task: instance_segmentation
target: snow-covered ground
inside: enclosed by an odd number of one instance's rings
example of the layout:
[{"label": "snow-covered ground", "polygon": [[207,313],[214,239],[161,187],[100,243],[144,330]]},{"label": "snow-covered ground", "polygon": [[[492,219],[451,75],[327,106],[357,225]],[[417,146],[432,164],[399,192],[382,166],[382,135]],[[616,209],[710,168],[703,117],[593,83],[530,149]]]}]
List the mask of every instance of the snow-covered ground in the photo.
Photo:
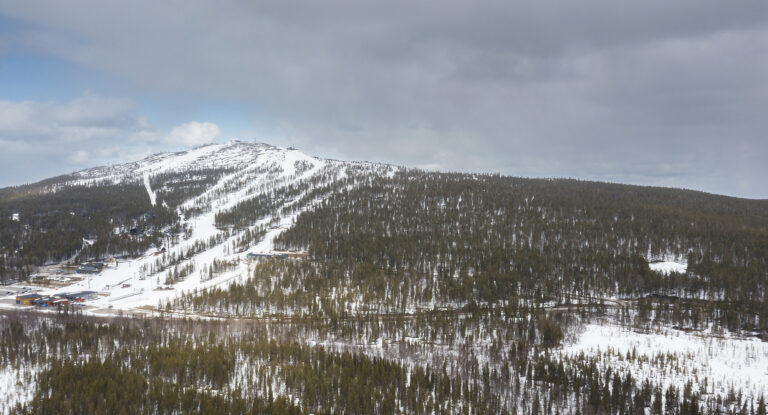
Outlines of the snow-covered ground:
[{"label": "snow-covered ground", "polygon": [[155,192],[152,190],[150,182],[150,177],[148,173],[145,173],[143,178],[144,184],[151,202],[152,206],[156,206],[156,200],[157,196]]},{"label": "snow-covered ground", "polygon": [[646,257],[649,264],[649,268],[664,275],[668,275],[672,272],[681,273],[686,273],[687,269],[687,259],[683,256],[678,256],[671,254],[657,255],[653,255],[649,252]]},{"label": "snow-covered ground", "polygon": [[665,275],[668,275],[672,272],[681,273],[685,273],[687,270],[687,263],[683,262],[675,261],[662,261],[660,262],[653,262],[649,263],[649,268],[654,271],[659,272]]},{"label": "snow-covered ground", "polygon": [[11,365],[0,368],[0,414],[4,414],[9,413],[11,409],[18,404],[23,404],[29,402],[33,397],[36,390],[36,386],[35,378],[40,369],[30,365],[21,365],[17,367]]},{"label": "snow-covered ground", "polygon": [[[75,174],[76,179],[67,184],[84,185],[130,182],[143,183],[153,206],[161,202],[159,194],[150,185],[151,176],[162,173],[192,171],[203,168],[227,168],[231,170],[203,193],[183,203],[178,211],[182,222],[192,230],[191,236],[166,247],[165,255],[169,256],[173,253],[178,257],[195,247],[206,243],[206,248],[178,265],[194,264],[195,270],[182,281],[175,283],[167,290],[166,278],[172,267],[154,273],[146,271],[165,261],[159,247],[148,250],[143,257],[118,263],[116,267],[104,269],[100,274],[63,288],[43,291],[41,295],[88,290],[103,293],[87,303],[98,308],[128,309],[163,304],[171,298],[193,290],[220,285],[246,276],[248,268],[246,257],[248,252],[269,252],[273,250],[273,239],[290,226],[298,215],[313,205],[300,206],[289,214],[279,215],[280,209],[297,203],[303,194],[278,206],[273,214],[249,225],[252,232],[265,225],[269,228],[261,241],[255,241],[245,252],[232,252],[232,244],[245,233],[245,229],[222,230],[215,227],[215,213],[228,210],[247,200],[293,184],[308,183],[319,176],[325,181],[342,179],[347,176],[346,168],[350,166],[366,169],[375,169],[384,174],[393,174],[395,167],[371,163],[348,163],[311,157],[295,149],[287,149],[261,144],[232,141],[226,143],[200,147],[186,152],[159,154],[134,163],[89,169]],[[238,262],[238,266],[210,277],[206,272],[214,261]],[[204,212],[183,220],[183,211],[201,206],[206,208]]]},{"label": "snow-covered ground", "polygon": [[757,339],[732,337],[728,335],[720,337],[709,333],[689,333],[669,328],[658,328],[650,333],[639,332],[610,323],[588,324],[575,342],[562,348],[560,355],[573,358],[581,355],[596,358],[600,367],[610,366],[622,373],[630,372],[635,379],[649,379],[664,386],[675,385],[681,389],[690,380],[694,389],[706,394],[718,394],[725,396],[732,388],[737,391],[741,389],[747,396],[757,399],[768,392],[768,344]]}]

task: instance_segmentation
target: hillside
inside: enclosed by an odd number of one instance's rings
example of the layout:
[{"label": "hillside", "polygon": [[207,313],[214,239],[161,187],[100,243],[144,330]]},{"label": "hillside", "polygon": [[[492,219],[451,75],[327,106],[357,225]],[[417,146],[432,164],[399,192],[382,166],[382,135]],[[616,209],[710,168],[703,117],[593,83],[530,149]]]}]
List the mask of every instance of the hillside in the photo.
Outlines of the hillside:
[{"label": "hillside", "polygon": [[[185,247],[199,243],[209,244],[210,237],[222,239],[216,245],[234,235],[245,237],[263,227],[279,225],[279,221],[260,221],[277,209],[300,209],[322,197],[323,187],[333,183],[341,185],[348,174],[355,177],[365,171],[388,171],[393,168],[365,163],[344,163],[310,157],[296,150],[285,150],[263,144],[255,144],[233,141],[226,144],[205,146],[186,152],[155,155],[137,162],[113,166],[93,168],[30,185],[0,189],[0,231],[2,235],[0,280],[25,278],[39,266],[71,259],[77,262],[114,256],[134,257],[144,255],[149,248],[172,248],[163,235],[185,235],[188,244],[174,247],[180,252]],[[267,211],[239,230],[233,230],[225,237],[215,227],[231,227],[221,220],[216,224],[215,215],[225,215],[250,199],[251,203],[269,196],[271,203]],[[125,235],[132,229],[141,230],[140,234]],[[312,190],[314,196],[300,200]],[[94,242],[84,245],[83,238]]]},{"label": "hillside", "polygon": [[[57,411],[44,390],[65,389],[67,375],[82,378],[111,374],[135,381],[121,399],[134,402],[139,412],[164,404],[152,397],[136,401],[143,389],[184,399],[184,390],[169,386],[172,378],[198,392],[189,405],[269,411],[305,412],[512,413],[692,413],[760,407],[768,385],[768,372],[748,368],[768,363],[768,201],[740,199],[687,190],[568,180],[523,179],[503,176],[429,172],[375,163],[328,160],[265,144],[232,141],[177,153],[158,154],[133,163],[93,168],[29,185],[0,189],[0,280],[11,284],[1,305],[11,316],[1,322],[5,333],[0,358],[16,367],[2,376],[18,376],[19,349],[48,337],[62,343],[27,376],[47,373],[21,402],[34,402],[19,412]],[[15,312],[36,309],[12,304],[21,286],[31,286],[42,296],[90,293],[83,306],[68,306],[38,320]],[[202,353],[222,360],[219,369],[196,365],[191,378],[162,368],[176,352],[190,365]],[[118,318],[102,328],[98,318],[120,314],[158,320],[154,324],[177,328],[170,332]],[[71,347],[103,358],[95,365],[62,352]],[[350,396],[375,395],[380,406],[368,406]],[[89,346],[84,332],[94,332],[102,341]],[[166,413],[183,413],[192,407],[169,405]],[[244,342],[243,335],[259,332],[254,344]],[[365,380],[359,390],[348,380],[355,377]],[[129,345],[123,352],[112,348],[113,342]],[[139,363],[121,367],[123,358]]]}]

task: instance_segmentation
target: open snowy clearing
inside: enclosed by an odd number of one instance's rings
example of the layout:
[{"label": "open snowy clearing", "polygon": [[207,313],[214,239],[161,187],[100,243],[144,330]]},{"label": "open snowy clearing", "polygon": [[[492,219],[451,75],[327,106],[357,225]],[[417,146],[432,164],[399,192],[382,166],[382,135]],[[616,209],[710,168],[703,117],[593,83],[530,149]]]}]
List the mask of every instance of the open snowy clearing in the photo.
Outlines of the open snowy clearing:
[{"label": "open snowy clearing", "polygon": [[710,333],[689,333],[668,328],[658,328],[650,333],[639,332],[610,323],[587,325],[574,343],[563,347],[560,354],[567,357],[576,357],[582,354],[596,359],[599,367],[609,366],[623,373],[630,372],[634,378],[649,379],[667,386],[674,385],[682,390],[687,382],[692,382],[694,390],[699,390],[704,394],[719,394],[724,396],[731,390],[742,390],[744,394],[757,399],[768,391],[768,344],[757,339],[747,339],[728,336],[719,337]]},{"label": "open snowy clearing", "polygon": [[663,261],[661,262],[653,262],[649,263],[649,268],[653,271],[659,272],[665,275],[669,275],[671,272],[682,273],[686,273],[687,269],[687,264],[685,263],[673,261]]},{"label": "open snowy clearing", "polygon": [[23,404],[29,402],[32,398],[36,390],[35,377],[42,369],[37,366],[22,365],[18,366],[9,365],[0,369],[0,414],[9,413],[11,408],[19,404]]},{"label": "open snowy clearing", "polygon": [[646,254],[646,260],[648,261],[649,267],[652,271],[658,272],[664,275],[668,275],[673,272],[678,273],[687,273],[687,258],[683,256],[676,256],[670,253],[653,255],[650,252]]}]

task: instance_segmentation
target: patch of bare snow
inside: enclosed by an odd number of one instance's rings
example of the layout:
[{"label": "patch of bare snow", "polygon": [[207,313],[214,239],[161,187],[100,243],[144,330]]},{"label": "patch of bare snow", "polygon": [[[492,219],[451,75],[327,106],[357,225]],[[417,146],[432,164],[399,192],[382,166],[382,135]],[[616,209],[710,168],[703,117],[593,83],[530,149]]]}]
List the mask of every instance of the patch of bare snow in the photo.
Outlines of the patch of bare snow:
[{"label": "patch of bare snow", "polygon": [[19,404],[23,404],[31,401],[34,395],[36,385],[35,378],[39,369],[32,365],[22,364],[17,367],[10,365],[0,368],[0,413],[9,413],[11,408]]},{"label": "patch of bare snow", "polygon": [[[714,336],[710,333],[695,334],[667,328],[658,328],[654,333],[642,333],[613,324],[589,324],[573,344],[564,346],[560,352],[563,356],[576,357],[583,353],[587,357],[596,357],[600,367],[610,366],[623,373],[631,371],[633,378],[648,379],[661,384],[666,388],[671,384],[681,388],[689,381],[703,393],[727,394],[732,385],[737,390],[741,389],[747,396],[757,398],[768,390],[768,343],[753,339]],[[627,359],[627,354],[635,354],[637,358]]]},{"label": "patch of bare snow", "polygon": [[649,252],[646,256],[650,269],[664,275],[668,275],[672,272],[681,273],[687,273],[687,258],[683,256],[679,256],[671,254],[653,255]]},{"label": "patch of bare snow", "polygon": [[668,275],[673,272],[680,273],[687,273],[687,263],[683,262],[671,261],[662,261],[660,262],[649,262],[649,268],[653,271],[659,272],[664,275]]}]

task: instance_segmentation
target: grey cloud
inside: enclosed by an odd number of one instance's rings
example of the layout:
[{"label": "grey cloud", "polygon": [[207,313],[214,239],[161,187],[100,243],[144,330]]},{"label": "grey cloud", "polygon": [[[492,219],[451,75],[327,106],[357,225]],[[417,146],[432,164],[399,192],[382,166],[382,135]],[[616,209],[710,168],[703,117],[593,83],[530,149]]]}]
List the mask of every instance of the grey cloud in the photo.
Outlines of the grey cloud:
[{"label": "grey cloud", "polygon": [[605,0],[588,0],[577,2],[442,1],[412,2],[371,2],[339,1],[294,3],[278,2],[132,2],[121,7],[98,1],[0,3],[0,13],[31,23],[29,30],[19,36],[25,48],[55,55],[129,80],[137,86],[176,95],[235,100],[253,108],[255,125],[284,141],[319,155],[434,166],[447,170],[493,171],[530,176],[564,176],[690,187],[722,193],[768,198],[768,187],[760,178],[768,176],[765,110],[768,106],[768,3],[763,0],[724,2],[720,0],[620,2]]},{"label": "grey cloud", "polygon": [[37,144],[50,144],[54,142],[77,142],[105,138],[120,132],[139,131],[146,126],[132,114],[133,105],[130,101],[100,97],[92,94],[86,94],[82,97],[68,102],[0,101],[0,137],[12,141],[21,141],[34,137]]},{"label": "grey cloud", "polygon": [[151,134],[157,130],[134,113],[134,105],[130,100],[101,97],[93,94],[86,94],[79,98],[67,102],[50,101],[46,102],[28,101],[0,101],[0,145],[4,149],[0,154],[0,163],[3,167],[0,186],[29,182],[64,173],[100,162],[120,160],[119,154],[128,148],[125,144],[134,135]]},{"label": "grey cloud", "polygon": [[153,152],[164,151],[209,143],[219,135],[218,126],[212,123],[191,121],[177,126],[166,132],[155,127],[145,118],[137,114],[135,105],[131,100],[103,97],[86,92],[82,97],[69,101],[0,101],[0,186],[26,183],[79,169],[108,163],[123,162],[147,156]]}]

